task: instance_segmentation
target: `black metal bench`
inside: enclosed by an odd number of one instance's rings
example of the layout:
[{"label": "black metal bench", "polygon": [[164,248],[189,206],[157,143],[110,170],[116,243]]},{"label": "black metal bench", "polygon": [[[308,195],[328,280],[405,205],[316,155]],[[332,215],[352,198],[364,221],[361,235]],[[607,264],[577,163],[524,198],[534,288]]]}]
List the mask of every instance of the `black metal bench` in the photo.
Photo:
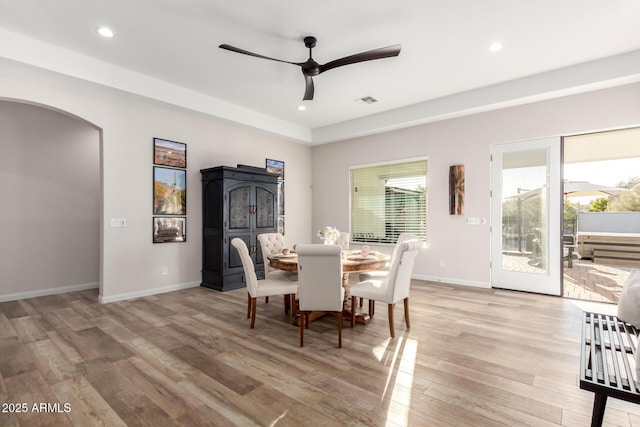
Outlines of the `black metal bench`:
[{"label": "black metal bench", "polygon": [[635,374],[635,354],[637,350],[639,331],[633,326],[620,320],[615,316],[584,312],[583,314],[580,388],[591,391],[595,393],[592,415],[592,426],[601,426],[603,419],[607,398],[611,397],[640,404],[640,387]]}]

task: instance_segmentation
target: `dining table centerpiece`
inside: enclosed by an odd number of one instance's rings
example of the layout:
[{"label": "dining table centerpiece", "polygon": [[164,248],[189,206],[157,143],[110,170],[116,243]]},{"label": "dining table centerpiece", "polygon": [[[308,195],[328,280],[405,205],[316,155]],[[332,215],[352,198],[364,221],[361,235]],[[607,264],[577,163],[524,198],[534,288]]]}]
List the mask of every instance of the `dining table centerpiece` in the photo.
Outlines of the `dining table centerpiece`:
[{"label": "dining table centerpiece", "polygon": [[333,227],[326,226],[323,230],[319,230],[317,234],[320,239],[324,241],[324,244],[331,245],[337,244],[340,234],[337,228]]}]

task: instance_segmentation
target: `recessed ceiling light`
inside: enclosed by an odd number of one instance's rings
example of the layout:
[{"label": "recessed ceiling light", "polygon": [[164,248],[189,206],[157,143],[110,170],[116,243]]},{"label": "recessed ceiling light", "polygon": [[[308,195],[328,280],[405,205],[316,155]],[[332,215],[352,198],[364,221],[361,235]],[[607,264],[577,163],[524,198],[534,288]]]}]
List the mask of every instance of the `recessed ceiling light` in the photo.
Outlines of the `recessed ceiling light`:
[{"label": "recessed ceiling light", "polygon": [[100,27],[96,29],[97,33],[104,37],[109,38],[113,37],[114,35],[113,31],[110,28],[106,27]]},{"label": "recessed ceiling light", "polygon": [[298,106],[298,110],[301,111],[302,111],[306,110],[306,106],[301,104],[301,105]]},{"label": "recessed ceiling light", "polygon": [[501,43],[497,42],[494,43],[489,46],[488,50],[491,52],[497,52],[501,50],[502,50],[503,46]]}]

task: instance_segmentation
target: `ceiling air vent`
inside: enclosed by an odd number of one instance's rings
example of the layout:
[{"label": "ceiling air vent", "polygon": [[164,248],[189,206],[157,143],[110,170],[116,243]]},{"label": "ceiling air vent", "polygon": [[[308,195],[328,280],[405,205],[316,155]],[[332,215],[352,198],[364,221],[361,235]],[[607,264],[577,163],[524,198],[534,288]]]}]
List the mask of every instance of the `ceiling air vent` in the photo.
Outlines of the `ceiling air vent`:
[{"label": "ceiling air vent", "polygon": [[358,103],[362,103],[371,104],[379,101],[376,99],[370,96],[366,96],[356,100]]}]

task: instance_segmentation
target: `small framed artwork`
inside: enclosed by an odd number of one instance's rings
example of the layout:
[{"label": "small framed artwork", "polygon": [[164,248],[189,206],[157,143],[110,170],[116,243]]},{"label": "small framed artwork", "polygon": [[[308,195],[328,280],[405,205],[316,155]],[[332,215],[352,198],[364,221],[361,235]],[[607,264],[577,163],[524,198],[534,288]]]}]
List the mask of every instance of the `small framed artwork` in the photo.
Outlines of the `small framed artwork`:
[{"label": "small framed artwork", "polygon": [[153,166],[153,215],[186,215],[186,171],[184,170]]},{"label": "small framed artwork", "polygon": [[284,180],[285,177],[284,172],[284,162],[282,161],[274,160],[270,159],[266,159],[266,168],[268,172],[274,173],[278,173],[279,177],[280,180]]},{"label": "small framed artwork", "polygon": [[187,165],[187,147],[185,143],[176,142],[158,138],[153,138],[154,148],[154,164],[162,166],[166,166],[186,169]]},{"label": "small framed artwork", "polygon": [[465,180],[465,172],[464,165],[456,165],[450,166],[449,177],[449,195],[450,199],[449,204],[449,211],[450,215],[464,215]]},{"label": "small framed artwork", "polygon": [[153,217],[153,243],[182,242],[186,242],[186,217]]}]

